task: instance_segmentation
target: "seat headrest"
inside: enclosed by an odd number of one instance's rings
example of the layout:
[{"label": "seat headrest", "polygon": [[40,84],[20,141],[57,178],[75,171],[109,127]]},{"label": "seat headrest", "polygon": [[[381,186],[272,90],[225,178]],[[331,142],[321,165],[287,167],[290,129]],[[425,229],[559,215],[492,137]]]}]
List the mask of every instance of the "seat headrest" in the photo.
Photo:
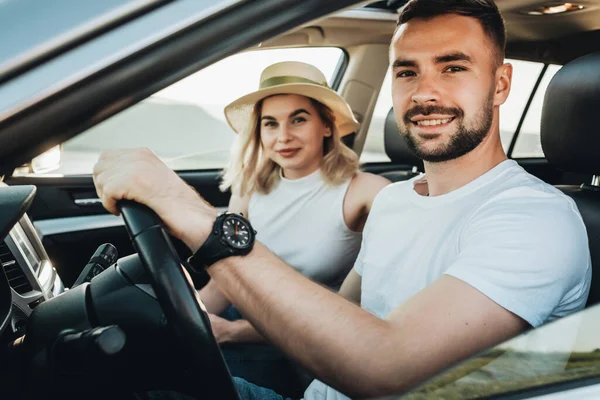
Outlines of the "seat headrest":
[{"label": "seat headrest", "polygon": [[600,52],[596,52],[574,60],[566,64],[555,74],[546,91],[542,110],[541,127],[541,142],[544,153],[549,162],[559,169],[567,172],[590,173],[596,175],[600,175],[600,159],[597,145],[600,145],[600,130],[598,122],[600,115]]},{"label": "seat headrest", "polygon": [[419,171],[423,171],[423,161],[418,158],[414,154],[409,148],[405,140],[400,134],[395,117],[393,107],[387,115],[384,127],[384,140],[386,153],[393,163],[418,167]]}]

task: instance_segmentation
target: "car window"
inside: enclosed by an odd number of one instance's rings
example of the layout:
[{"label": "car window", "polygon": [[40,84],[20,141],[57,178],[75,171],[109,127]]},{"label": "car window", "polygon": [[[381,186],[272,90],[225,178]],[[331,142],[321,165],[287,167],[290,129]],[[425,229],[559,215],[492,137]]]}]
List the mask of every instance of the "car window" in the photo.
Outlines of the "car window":
[{"label": "car window", "polygon": [[385,120],[389,111],[392,107],[392,97],[391,93],[392,77],[391,69],[387,71],[373,113],[360,159],[361,163],[382,162],[389,162],[390,160],[385,152],[384,141],[384,130]]},{"label": "car window", "polygon": [[[534,86],[543,68],[543,63],[532,62],[510,59],[505,60],[513,65],[513,80],[509,97],[500,110],[500,123],[501,137],[503,148],[507,151]],[[392,107],[391,86],[391,72],[388,71],[376,104],[361,156],[361,162],[367,163],[372,162],[390,162],[385,152],[384,141],[384,125],[387,114]]]},{"label": "car window", "polygon": [[[560,384],[569,384],[569,388],[577,387],[577,382],[589,384],[591,378],[595,378],[594,383],[598,383],[600,375],[600,306],[596,306],[529,331],[448,370],[411,393],[401,398],[405,400],[432,398],[457,399],[499,398],[500,394],[510,393],[516,395],[536,388],[553,387],[552,393],[561,390]],[[593,396],[586,398],[600,398],[600,386],[597,385]],[[519,398],[529,398],[527,395]]]},{"label": "car window", "polygon": [[57,45],[71,37],[80,34],[85,30],[96,24],[103,22],[103,18],[113,17],[136,10],[153,3],[159,3],[155,0],[119,0],[85,1],[59,0],[46,1],[23,0],[19,1],[0,1],[0,24],[5,32],[11,32],[12,40],[4,40],[0,49],[0,67],[14,63],[23,58],[30,52]]},{"label": "car window", "polygon": [[557,65],[549,65],[539,86],[535,94],[517,138],[513,152],[511,156],[514,158],[543,158],[544,154],[541,146],[540,137],[541,116],[544,97],[545,93],[550,82],[556,73],[560,70],[561,66]]},{"label": "car window", "polygon": [[148,147],[172,168],[178,170],[217,169],[226,166],[235,133],[226,122],[223,111],[224,107],[237,98],[257,89],[260,74],[264,68],[273,63],[284,61],[303,61],[314,65],[324,73],[330,84],[336,72],[341,57],[345,57],[345,53],[339,48],[296,48],[253,51],[234,55],[210,66],[158,92],[134,106],[93,127],[63,144],[60,167],[50,173],[68,175],[90,174],[101,151],[114,149],[138,147]]}]

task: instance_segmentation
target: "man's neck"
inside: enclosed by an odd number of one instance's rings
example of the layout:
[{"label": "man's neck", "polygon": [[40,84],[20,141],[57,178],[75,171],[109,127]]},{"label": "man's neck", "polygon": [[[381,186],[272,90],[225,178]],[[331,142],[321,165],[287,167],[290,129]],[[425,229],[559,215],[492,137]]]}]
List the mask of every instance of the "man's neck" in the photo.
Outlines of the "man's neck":
[{"label": "man's neck", "polygon": [[427,178],[428,190],[429,196],[437,196],[449,193],[469,183],[490,170],[503,161],[507,159],[500,142],[499,133],[491,133],[478,147],[469,153],[456,159],[440,163],[435,163],[425,162],[424,165]]}]

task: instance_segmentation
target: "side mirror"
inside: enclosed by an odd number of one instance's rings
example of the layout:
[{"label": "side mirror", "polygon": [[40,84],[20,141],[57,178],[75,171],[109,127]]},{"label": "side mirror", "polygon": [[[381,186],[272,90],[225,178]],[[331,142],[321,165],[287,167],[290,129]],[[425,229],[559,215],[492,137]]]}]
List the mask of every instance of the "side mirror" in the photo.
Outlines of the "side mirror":
[{"label": "side mirror", "polygon": [[44,174],[55,170],[59,168],[61,164],[62,148],[62,144],[50,149],[32,159],[31,162],[25,164],[15,169],[12,176],[20,176],[34,174]]}]

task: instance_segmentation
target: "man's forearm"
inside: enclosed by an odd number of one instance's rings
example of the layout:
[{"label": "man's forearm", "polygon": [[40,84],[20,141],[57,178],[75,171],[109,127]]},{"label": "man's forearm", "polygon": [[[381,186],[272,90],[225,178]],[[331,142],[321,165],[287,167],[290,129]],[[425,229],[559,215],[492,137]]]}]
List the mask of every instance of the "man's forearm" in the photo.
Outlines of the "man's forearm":
[{"label": "man's forearm", "polygon": [[[302,276],[263,246],[257,243],[252,253],[244,257],[234,257],[222,260],[209,268],[209,273],[224,293],[252,323],[260,333],[312,371],[321,379],[350,394],[362,396],[387,392],[389,381],[395,381],[394,386],[398,385],[398,371],[384,368],[393,360],[385,360],[393,354],[397,354],[398,349],[392,349],[394,340],[389,340],[391,328],[388,322],[377,318],[336,294]],[[395,379],[387,379],[393,375]]]}]

